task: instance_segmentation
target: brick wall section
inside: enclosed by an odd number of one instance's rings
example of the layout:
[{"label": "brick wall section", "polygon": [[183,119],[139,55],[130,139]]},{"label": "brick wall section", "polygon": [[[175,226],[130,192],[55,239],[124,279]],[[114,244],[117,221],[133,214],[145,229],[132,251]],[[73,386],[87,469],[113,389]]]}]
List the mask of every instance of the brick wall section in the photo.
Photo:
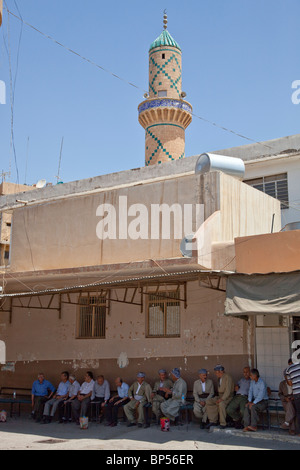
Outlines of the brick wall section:
[{"label": "brick wall section", "polygon": [[158,91],[167,91],[167,97],[179,99],[182,89],[182,60],[180,51],[178,49],[169,47],[162,47],[150,51],[149,58],[149,92],[150,98],[158,97]]},{"label": "brick wall section", "polygon": [[185,146],[185,130],[172,124],[163,123],[165,124],[150,126],[146,131],[145,144],[146,148],[145,152],[146,156],[146,166],[154,164],[158,164],[179,159],[184,158]]}]

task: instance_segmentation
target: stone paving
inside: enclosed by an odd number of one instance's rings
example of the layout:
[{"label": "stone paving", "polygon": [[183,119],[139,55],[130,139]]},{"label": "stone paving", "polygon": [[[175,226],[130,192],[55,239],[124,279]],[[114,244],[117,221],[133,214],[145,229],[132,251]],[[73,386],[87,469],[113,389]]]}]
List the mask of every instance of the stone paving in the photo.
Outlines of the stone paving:
[{"label": "stone paving", "polygon": [[209,431],[200,429],[196,422],[176,427],[172,426],[169,432],[162,432],[159,426],[153,425],[147,429],[142,429],[135,427],[127,428],[126,423],[121,423],[116,427],[112,428],[95,422],[90,423],[88,429],[84,430],[72,423],[68,424],[59,424],[55,422],[45,425],[39,424],[25,417],[8,418],[7,423],[0,423],[0,450],[116,450],[149,450],[153,451],[178,450],[226,450],[230,449],[241,450],[257,449],[266,450],[298,450],[300,446],[300,437],[290,435],[285,431],[277,430],[261,430],[256,433],[245,433],[229,428],[222,430],[216,427]]}]

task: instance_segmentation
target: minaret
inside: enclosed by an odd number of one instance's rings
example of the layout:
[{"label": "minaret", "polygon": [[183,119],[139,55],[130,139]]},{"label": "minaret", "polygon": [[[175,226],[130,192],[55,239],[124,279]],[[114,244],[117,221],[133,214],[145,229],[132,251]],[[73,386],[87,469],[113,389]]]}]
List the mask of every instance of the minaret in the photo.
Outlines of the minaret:
[{"label": "minaret", "polygon": [[143,96],[147,99],[141,103],[138,108],[139,114],[139,122],[145,130],[145,162],[146,166],[154,164],[158,164],[184,158],[185,154],[185,130],[192,121],[192,106],[187,102],[182,99],[187,95],[182,92],[182,55],[180,46],[172,37],[167,30],[167,15],[164,13],[164,29],[160,36],[151,44],[149,52],[149,93]]}]

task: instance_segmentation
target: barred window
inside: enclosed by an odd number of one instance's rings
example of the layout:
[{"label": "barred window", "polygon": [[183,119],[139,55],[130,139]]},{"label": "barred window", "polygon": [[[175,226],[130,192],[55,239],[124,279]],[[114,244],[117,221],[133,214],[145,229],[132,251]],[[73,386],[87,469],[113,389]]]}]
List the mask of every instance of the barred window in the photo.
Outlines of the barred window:
[{"label": "barred window", "polygon": [[77,338],[85,339],[90,338],[105,338],[106,324],[106,301],[105,297],[95,296],[88,296],[86,297],[81,297],[79,304],[79,310],[77,326]]},{"label": "barred window", "polygon": [[148,320],[148,326],[147,337],[180,337],[180,307],[179,292],[161,292],[158,294],[150,294],[148,300],[148,306],[147,310]]},{"label": "barred window", "polygon": [[267,176],[244,181],[247,184],[281,201],[281,209],[285,209],[289,207],[288,187],[287,173],[280,174],[271,176]]}]

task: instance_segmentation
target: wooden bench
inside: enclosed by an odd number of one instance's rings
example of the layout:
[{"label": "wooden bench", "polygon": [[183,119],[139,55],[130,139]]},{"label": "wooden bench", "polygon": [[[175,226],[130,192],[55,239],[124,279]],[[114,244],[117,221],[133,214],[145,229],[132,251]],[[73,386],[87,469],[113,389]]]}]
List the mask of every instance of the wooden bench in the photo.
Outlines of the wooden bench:
[{"label": "wooden bench", "polygon": [[[0,389],[0,404],[4,404],[9,405],[10,411],[10,418],[16,413],[20,418],[21,410],[21,405],[28,405],[32,403],[31,396],[31,389],[24,388],[2,387]],[[16,392],[16,396],[14,399],[14,392]],[[17,411],[14,410],[17,405]]]}]

